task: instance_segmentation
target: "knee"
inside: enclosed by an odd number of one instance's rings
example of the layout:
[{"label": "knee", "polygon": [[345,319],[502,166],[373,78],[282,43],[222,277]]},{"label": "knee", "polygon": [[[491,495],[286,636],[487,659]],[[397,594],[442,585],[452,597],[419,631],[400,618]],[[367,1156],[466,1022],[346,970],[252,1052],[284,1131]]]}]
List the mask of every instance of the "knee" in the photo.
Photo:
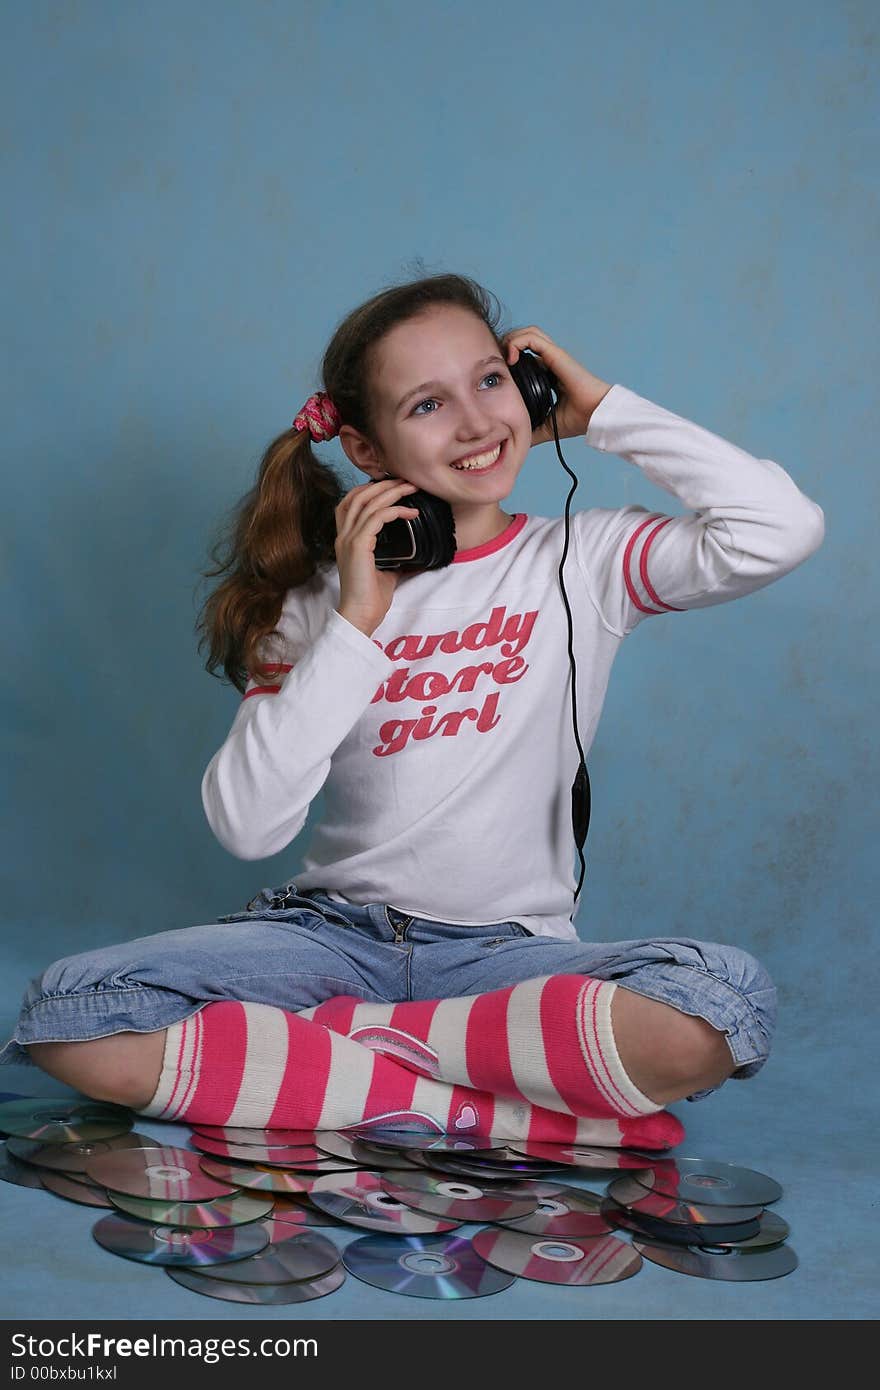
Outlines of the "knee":
[{"label": "knee", "polygon": [[667,1054],[669,1081],[685,1093],[702,1088],[719,1086],[732,1075],[736,1064],[725,1033],[701,1017],[681,1013],[676,1022],[674,1041]]},{"label": "knee", "polygon": [[29,1055],[38,1068],[92,1099],[123,1105],[135,1110],[144,1108],[156,1093],[164,1048],[164,1031],[147,1034],[123,1033],[92,1040],[43,1042],[27,1045]]},{"label": "knee", "polygon": [[657,1103],[666,1104],[697,1090],[719,1085],[731,1075],[735,1061],[724,1034],[699,1016],[686,1013],[670,1004],[623,989],[616,992],[612,1005],[612,1023],[621,1059],[634,1083]]}]

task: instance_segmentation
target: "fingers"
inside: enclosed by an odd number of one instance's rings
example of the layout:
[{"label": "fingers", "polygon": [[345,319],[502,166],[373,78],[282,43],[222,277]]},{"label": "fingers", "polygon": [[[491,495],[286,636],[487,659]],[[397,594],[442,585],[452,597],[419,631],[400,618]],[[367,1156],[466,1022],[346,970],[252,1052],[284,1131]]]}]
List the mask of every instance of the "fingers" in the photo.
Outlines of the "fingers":
[{"label": "fingers", "polygon": [[548,346],[552,348],[553,342],[546,333],[535,325],[531,325],[526,327],[513,329],[501,337],[505,348],[505,355],[510,365],[516,362],[523,349],[531,349],[541,355],[542,349]]},{"label": "fingers", "polygon": [[385,517],[403,512],[414,512],[418,509],[400,505],[400,499],[417,490],[416,485],[400,479],[385,479],[377,483],[370,482],[356,486],[348,492],[335,509],[338,534],[347,533],[363,521],[376,518],[377,514]]}]

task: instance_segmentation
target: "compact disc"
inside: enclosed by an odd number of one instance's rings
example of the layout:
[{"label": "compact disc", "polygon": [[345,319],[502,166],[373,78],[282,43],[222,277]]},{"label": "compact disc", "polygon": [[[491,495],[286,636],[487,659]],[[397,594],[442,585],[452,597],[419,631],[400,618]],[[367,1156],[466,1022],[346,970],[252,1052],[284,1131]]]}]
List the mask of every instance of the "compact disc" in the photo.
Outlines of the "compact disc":
[{"label": "compact disc", "polygon": [[317,1140],[318,1148],[326,1155],[341,1158],[359,1167],[364,1166],[355,1152],[356,1141],[337,1131],[317,1131]]},{"label": "compact disc", "polygon": [[[278,1284],[292,1281],[314,1279],[327,1273],[340,1263],[340,1252],[332,1242],[322,1235],[307,1230],[278,1244],[266,1244],[264,1249],[243,1263],[238,1262],[235,1267],[216,1265],[204,1271],[207,1276],[217,1280],[256,1284]],[[263,1228],[243,1227],[236,1229],[244,1231]]]},{"label": "compact disc", "polygon": [[790,1228],[787,1222],[772,1211],[764,1211],[759,1218],[759,1229],[757,1234],[747,1240],[727,1241],[700,1241],[699,1244],[709,1246],[734,1244],[739,1248],[745,1250],[751,1250],[770,1247],[781,1244],[790,1233]]},{"label": "compact disc", "polygon": [[0,1146],[0,1180],[20,1186],[38,1189],[42,1188],[41,1176],[40,1171],[19,1161],[9,1154],[5,1143]]},{"label": "compact disc", "polygon": [[269,1243],[273,1245],[294,1237],[301,1233],[307,1226],[305,1209],[300,1209],[298,1213],[285,1213],[285,1220],[279,1219],[273,1212],[261,1222],[269,1237]]},{"label": "compact disc", "polygon": [[761,1206],[725,1207],[722,1215],[717,1208],[682,1201],[655,1191],[648,1192],[643,1184],[632,1175],[627,1175],[610,1182],[605,1195],[619,1205],[627,1208],[635,1215],[694,1227],[706,1224],[730,1224],[755,1220],[761,1215]]},{"label": "compact disc", "polygon": [[239,1161],[285,1166],[292,1165],[298,1162],[310,1163],[327,1157],[314,1147],[266,1146],[254,1144],[233,1144],[193,1134],[190,1139],[195,1149],[213,1156]]},{"label": "compact disc", "polygon": [[495,1150],[481,1151],[460,1155],[461,1161],[477,1165],[504,1167],[525,1171],[529,1169],[544,1170],[551,1168],[562,1168],[567,1165],[557,1164],[546,1158],[530,1158],[507,1146]]},{"label": "compact disc", "polygon": [[360,1127],[345,1132],[355,1138],[384,1148],[417,1149],[435,1150],[439,1152],[464,1152],[470,1150],[497,1150],[505,1147],[500,1141],[476,1135],[461,1136],[422,1131],[410,1131]]},{"label": "compact disc", "polygon": [[270,1163],[267,1159],[260,1160],[261,1166],[276,1166],[280,1169],[295,1171],[297,1174],[312,1175],[337,1172],[352,1171],[358,1167],[357,1163],[347,1161],[341,1158],[320,1154],[316,1159],[308,1159],[286,1160],[283,1164],[279,1164],[274,1158]]},{"label": "compact disc", "polygon": [[357,1139],[351,1141],[352,1159],[362,1168],[374,1169],[381,1168],[416,1168],[424,1165],[418,1161],[421,1152],[417,1150],[402,1151],[384,1146],[373,1145],[363,1140]]},{"label": "compact disc", "polygon": [[314,1178],[277,1169],[258,1165],[252,1167],[239,1163],[229,1163],[221,1160],[201,1158],[202,1171],[220,1182],[232,1184],[240,1188],[277,1193],[306,1193],[310,1191]]},{"label": "compact disc", "polygon": [[443,1172],[475,1177],[492,1182],[496,1180],[507,1181],[546,1176],[547,1174],[560,1171],[559,1166],[526,1162],[519,1164],[515,1161],[497,1165],[486,1162],[478,1163],[470,1158],[424,1151],[412,1151],[417,1166]]},{"label": "compact disc", "polygon": [[287,1224],[294,1233],[304,1225],[310,1227],[321,1227],[340,1226],[344,1224],[324,1211],[317,1209],[305,1196],[274,1195],[273,1199],[274,1203],[272,1211],[264,1223],[272,1232],[271,1238],[273,1242],[290,1236],[282,1233],[282,1228]]},{"label": "compact disc", "polygon": [[620,1281],[634,1275],[641,1266],[642,1260],[629,1244],[612,1234],[580,1239],[553,1237],[545,1238],[509,1230],[494,1230],[486,1228],[476,1233],[473,1239],[473,1246],[480,1256],[492,1265],[530,1280],[567,1285],[589,1285]]},{"label": "compact disc", "polygon": [[[544,1160],[565,1165],[593,1169],[611,1169],[630,1168],[634,1166],[632,1156],[622,1149],[593,1146],[549,1143],[534,1141],[509,1141],[509,1148],[531,1159]],[[640,1156],[639,1163],[645,1165],[645,1158]]]},{"label": "compact disc", "polygon": [[145,1199],[111,1191],[109,1195],[113,1206],[126,1214],[154,1224],[169,1225],[187,1228],[221,1227],[243,1225],[263,1218],[273,1210],[272,1198],[238,1192],[228,1197],[220,1197],[204,1202],[172,1202]]},{"label": "compact disc", "polygon": [[539,1204],[535,1211],[524,1217],[501,1222],[505,1227],[531,1235],[548,1236],[594,1237],[608,1233],[613,1228],[601,1213],[602,1195],[587,1190],[550,1183],[536,1183],[532,1185]]},{"label": "compact disc", "polygon": [[169,1267],[166,1272],[175,1282],[193,1291],[210,1297],[234,1302],[265,1306],[273,1306],[305,1302],[331,1294],[345,1282],[345,1271],[341,1261],[334,1269],[314,1280],[290,1281],[275,1285],[241,1284],[206,1278],[201,1271]]},{"label": "compact disc", "polygon": [[221,1228],[184,1229],[180,1227],[148,1224],[110,1214],[98,1221],[91,1231],[97,1242],[113,1253],[140,1262],[163,1265],[202,1266],[241,1261],[253,1256],[268,1244],[268,1235],[259,1224]]},{"label": "compact disc", "polygon": [[459,1236],[403,1236],[369,1235],[353,1241],[342,1251],[342,1262],[347,1270],[363,1281],[383,1289],[409,1296],[444,1299],[480,1297],[504,1290],[515,1281],[513,1276],[489,1265],[477,1254],[471,1242]]},{"label": "compact disc", "polygon": [[723,1219],[723,1213],[728,1209],[719,1206],[714,1209],[720,1217],[717,1224],[696,1226],[664,1221],[660,1219],[638,1214],[633,1210],[619,1205],[607,1197],[602,1204],[602,1213],[612,1226],[630,1232],[643,1239],[685,1246],[734,1242],[739,1243],[758,1234],[760,1228],[758,1217],[742,1222],[726,1224]]},{"label": "compact disc", "polygon": [[191,1127],[193,1134],[229,1143],[245,1145],[315,1147],[317,1131],[294,1129],[255,1129],[243,1127],[227,1127],[196,1124]]},{"label": "compact disc", "polygon": [[107,1140],[83,1140],[70,1143],[52,1143],[48,1144],[22,1138],[10,1138],[7,1142],[8,1149],[14,1156],[40,1168],[69,1173],[86,1173],[87,1164],[94,1158],[121,1150],[146,1148],[155,1146],[156,1140],[132,1131]]},{"label": "compact disc", "polygon": [[782,1196],[782,1187],[772,1178],[754,1170],[715,1160],[699,1158],[677,1158],[652,1161],[644,1159],[642,1168],[633,1172],[632,1177],[647,1190],[676,1198],[679,1202],[691,1202],[704,1206],[765,1206]]},{"label": "compact disc", "polygon": [[93,1187],[96,1185],[88,1176],[85,1172],[66,1170],[61,1173],[57,1170],[44,1170],[41,1170],[41,1176],[45,1176],[47,1171],[53,1171],[57,1172],[65,1178],[73,1182],[80,1183]]},{"label": "compact disc", "polygon": [[199,1202],[230,1195],[234,1192],[237,1184],[217,1180],[201,1169],[199,1154],[174,1146],[157,1147],[118,1151],[88,1160],[85,1171],[93,1181],[114,1191],[129,1195],[170,1202]]},{"label": "compact disc", "polygon": [[41,1173],[42,1186],[47,1190],[76,1203],[94,1207],[112,1209],[112,1205],[104,1189],[93,1184],[75,1180],[66,1174],[47,1170]]},{"label": "compact disc", "polygon": [[722,1239],[714,1237],[711,1233],[718,1228],[702,1227],[698,1228],[690,1242],[670,1241],[664,1236],[643,1232],[638,1238],[650,1243],[658,1245],[677,1244],[688,1244],[690,1248],[706,1253],[716,1252],[717,1247],[727,1247],[731,1246],[743,1251],[764,1250],[782,1244],[790,1233],[790,1228],[787,1222],[772,1211],[764,1211],[754,1224],[758,1226],[757,1232],[748,1238]]},{"label": "compact disc", "polygon": [[538,1200],[533,1191],[524,1185],[511,1185],[489,1189],[474,1182],[424,1171],[391,1171],[377,1173],[383,1188],[405,1205],[459,1222],[490,1221],[522,1217],[537,1209]]},{"label": "compact disc", "polygon": [[0,1129],[8,1134],[48,1143],[63,1143],[87,1140],[108,1139],[131,1130],[134,1118],[131,1111],[123,1107],[90,1100],[28,1098],[0,1104]]},{"label": "compact disc", "polygon": [[733,1281],[748,1281],[774,1279],[791,1273],[798,1265],[797,1255],[789,1245],[781,1244],[768,1249],[749,1250],[732,1247],[710,1251],[698,1247],[668,1246],[634,1239],[633,1245],[646,1259],[673,1271],[697,1277]]},{"label": "compact disc", "polygon": [[416,1211],[402,1203],[382,1187],[379,1172],[358,1170],[354,1173],[328,1175],[317,1179],[309,1195],[311,1203],[342,1221],[356,1226],[402,1234],[427,1234],[455,1229],[461,1222],[444,1220]]}]

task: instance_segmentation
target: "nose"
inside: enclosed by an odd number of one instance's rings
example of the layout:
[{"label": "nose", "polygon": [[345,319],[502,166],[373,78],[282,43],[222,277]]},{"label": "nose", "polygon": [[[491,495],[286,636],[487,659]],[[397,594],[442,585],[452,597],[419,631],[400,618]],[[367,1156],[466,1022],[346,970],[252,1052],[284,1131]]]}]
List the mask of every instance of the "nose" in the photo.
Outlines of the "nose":
[{"label": "nose", "polygon": [[462,405],[459,411],[458,425],[456,432],[462,440],[466,442],[476,439],[485,439],[492,429],[492,418],[491,413],[481,401],[469,398]]}]

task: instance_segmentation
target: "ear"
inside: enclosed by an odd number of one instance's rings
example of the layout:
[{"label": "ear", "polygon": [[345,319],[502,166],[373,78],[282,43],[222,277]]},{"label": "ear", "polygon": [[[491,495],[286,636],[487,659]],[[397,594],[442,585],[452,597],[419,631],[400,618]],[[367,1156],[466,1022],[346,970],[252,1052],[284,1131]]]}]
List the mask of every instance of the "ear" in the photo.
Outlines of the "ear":
[{"label": "ear", "polygon": [[350,461],[357,467],[372,478],[379,480],[388,476],[380,455],[365,435],[348,425],[341,425],[338,437],[342,447]]}]

